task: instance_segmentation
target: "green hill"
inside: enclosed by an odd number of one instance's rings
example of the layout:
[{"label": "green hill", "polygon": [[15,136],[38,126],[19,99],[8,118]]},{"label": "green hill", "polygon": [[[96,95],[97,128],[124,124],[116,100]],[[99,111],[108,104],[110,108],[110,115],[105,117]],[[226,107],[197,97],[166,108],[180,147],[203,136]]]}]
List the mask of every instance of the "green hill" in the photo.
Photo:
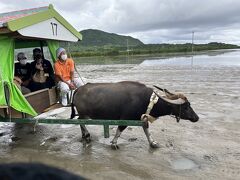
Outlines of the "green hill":
[{"label": "green hill", "polygon": [[141,41],[130,36],[125,36],[112,33],[108,33],[100,30],[91,29],[87,29],[79,32],[83,35],[83,40],[79,42],[78,41],[78,45],[85,46],[125,46],[126,48],[127,44],[127,40],[129,46],[134,46],[143,45],[143,43]]},{"label": "green hill", "polygon": [[[131,37],[132,36],[125,36],[112,33],[108,33],[100,30],[88,29],[79,32],[83,35],[83,40],[75,43],[61,42],[60,46],[64,47],[74,56],[110,56],[125,55],[150,54],[173,53],[181,53],[192,54],[192,43],[178,44],[145,44],[139,40]],[[221,49],[231,49],[240,48],[240,47],[236,45],[214,42],[206,44],[194,44],[194,52],[199,51],[203,51]],[[128,48],[127,46],[128,43]]]}]

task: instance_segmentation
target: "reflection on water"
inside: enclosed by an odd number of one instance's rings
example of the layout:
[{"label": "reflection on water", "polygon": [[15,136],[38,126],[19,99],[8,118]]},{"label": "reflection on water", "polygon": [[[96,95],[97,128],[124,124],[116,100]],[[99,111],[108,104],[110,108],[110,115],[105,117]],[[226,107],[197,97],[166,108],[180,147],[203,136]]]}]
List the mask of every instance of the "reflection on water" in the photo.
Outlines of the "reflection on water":
[{"label": "reflection on water", "polygon": [[226,56],[213,56],[203,55],[199,55],[192,57],[176,57],[165,59],[147,60],[146,60],[140,64],[144,66],[163,65],[172,65],[191,66],[240,66],[240,62],[239,55],[237,56],[230,56],[232,57]]},{"label": "reflection on water", "polygon": [[85,64],[100,65],[104,64],[108,65],[115,64],[138,64],[145,60],[144,59],[144,58],[139,57],[119,56],[113,57],[115,56],[109,57],[103,57],[99,56],[101,57],[82,57],[74,58],[75,62],[78,64]]},{"label": "reflection on water", "polygon": [[217,51],[211,51],[207,52],[207,54],[191,56],[176,55],[166,56],[162,55],[148,56],[128,56],[106,57],[86,57],[74,58],[76,63],[79,64],[91,64],[98,65],[103,64],[101,65],[118,64],[139,64],[142,66],[168,65],[193,66],[240,66],[240,51],[238,50],[219,50]]}]

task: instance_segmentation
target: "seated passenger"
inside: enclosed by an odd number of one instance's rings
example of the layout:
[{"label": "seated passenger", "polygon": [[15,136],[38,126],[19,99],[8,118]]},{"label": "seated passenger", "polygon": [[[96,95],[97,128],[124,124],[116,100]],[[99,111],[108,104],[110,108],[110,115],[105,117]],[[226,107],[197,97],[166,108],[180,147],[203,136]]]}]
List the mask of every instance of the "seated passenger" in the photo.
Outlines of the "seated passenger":
[{"label": "seated passenger", "polygon": [[23,94],[26,94],[31,92],[30,89],[28,89],[29,82],[31,77],[31,70],[30,63],[27,63],[27,59],[24,53],[22,52],[21,52],[17,54],[17,60],[20,62],[15,63],[14,81],[18,86],[21,90]]},{"label": "seated passenger", "polygon": [[69,58],[67,58],[67,54],[65,49],[63,48],[58,48],[56,52],[57,58],[58,58],[56,61],[54,65],[56,81],[58,82],[58,86],[60,90],[60,94],[61,100],[60,100],[63,106],[65,106],[70,102],[67,102],[67,95],[70,90],[73,90],[79,87],[83,84],[81,80],[79,78],[75,78],[74,75],[74,63],[73,59]]},{"label": "seated passenger", "polygon": [[31,64],[31,70],[32,68],[31,74],[32,80],[31,78],[30,87],[31,91],[35,91],[46,88],[51,88],[55,85],[54,78],[54,74],[53,69],[51,64],[48,60],[44,59],[41,51],[39,48],[35,48],[33,51],[33,56],[34,60]]}]

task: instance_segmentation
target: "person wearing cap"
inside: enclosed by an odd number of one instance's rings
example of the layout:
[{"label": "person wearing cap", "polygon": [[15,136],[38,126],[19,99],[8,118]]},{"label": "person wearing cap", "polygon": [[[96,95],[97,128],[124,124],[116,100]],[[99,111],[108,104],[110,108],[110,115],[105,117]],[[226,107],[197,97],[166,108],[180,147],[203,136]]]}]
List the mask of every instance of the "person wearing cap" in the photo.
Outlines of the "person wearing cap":
[{"label": "person wearing cap", "polygon": [[31,78],[30,87],[31,91],[35,91],[46,88],[51,88],[55,85],[54,78],[54,72],[51,64],[48,60],[44,59],[41,49],[37,48],[36,48],[34,49],[33,50],[33,57],[34,61],[31,64]]},{"label": "person wearing cap", "polygon": [[63,106],[65,106],[69,103],[67,100],[67,95],[70,91],[75,89],[79,87],[83,84],[81,80],[79,78],[75,78],[74,75],[74,63],[73,59],[67,57],[67,54],[65,49],[63,48],[58,48],[56,51],[57,60],[56,61],[54,65],[55,74],[55,78],[58,84],[58,86],[60,90],[60,95],[61,99],[60,100]]},{"label": "person wearing cap", "polygon": [[29,88],[28,87],[31,76],[31,68],[30,63],[27,62],[27,58],[23,52],[21,52],[17,54],[17,58],[18,62],[16,64],[15,62],[14,77],[14,81],[18,86],[21,90],[23,94],[26,94],[31,92]]}]

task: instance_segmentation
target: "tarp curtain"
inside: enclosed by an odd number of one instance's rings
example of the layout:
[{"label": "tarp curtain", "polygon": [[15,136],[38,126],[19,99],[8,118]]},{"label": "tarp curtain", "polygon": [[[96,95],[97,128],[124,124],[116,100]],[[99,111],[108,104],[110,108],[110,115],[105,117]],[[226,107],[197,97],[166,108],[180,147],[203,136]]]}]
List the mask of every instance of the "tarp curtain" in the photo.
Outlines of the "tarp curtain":
[{"label": "tarp curtain", "polygon": [[56,50],[57,50],[59,46],[59,42],[57,41],[51,40],[47,40],[47,44],[51,55],[52,61],[55,62],[57,58],[56,55]]},{"label": "tarp curtain", "polygon": [[4,90],[4,84],[7,84],[8,87],[10,92],[10,106],[18,111],[26,113],[33,116],[36,116],[37,114],[22,94],[20,90],[18,88],[13,82],[14,72],[14,45],[15,47],[14,39],[10,37],[6,36],[0,36],[0,105],[7,105]]}]

